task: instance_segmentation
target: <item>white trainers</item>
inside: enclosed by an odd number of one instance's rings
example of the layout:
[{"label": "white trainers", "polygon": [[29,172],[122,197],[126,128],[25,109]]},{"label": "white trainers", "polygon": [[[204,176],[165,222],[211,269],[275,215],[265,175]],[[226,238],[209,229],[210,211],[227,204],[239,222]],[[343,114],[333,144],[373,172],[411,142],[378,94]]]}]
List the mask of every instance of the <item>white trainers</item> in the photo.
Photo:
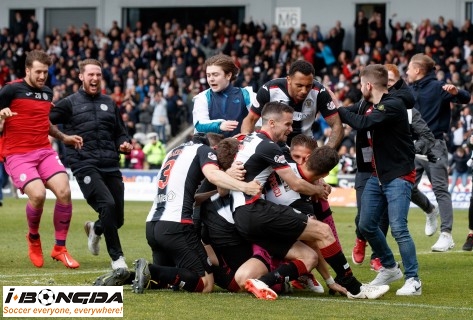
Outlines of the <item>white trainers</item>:
[{"label": "white trainers", "polygon": [[454,247],[454,243],[451,234],[447,232],[441,232],[439,238],[435,244],[431,247],[432,251],[437,252],[445,252],[453,248]]},{"label": "white trainers", "polygon": [[111,262],[112,269],[115,270],[121,268],[128,269],[128,267],[123,256],[121,256],[116,260]]},{"label": "white trainers", "polygon": [[438,207],[434,207],[434,208],[431,213],[425,213],[426,217],[425,234],[428,236],[432,236],[436,231],[438,227],[438,223],[437,218],[439,215],[439,211]]},{"label": "white trainers", "polygon": [[387,292],[389,291],[390,287],[387,285],[376,286],[367,284],[363,284],[360,288],[361,292],[356,295],[354,295],[349,292],[347,292],[347,297],[350,299],[377,299],[382,296]]},{"label": "white trainers", "polygon": [[422,293],[422,288],[421,281],[419,280],[415,280],[415,278],[411,277],[406,280],[404,286],[397,290],[396,295],[401,296],[421,295]]},{"label": "white trainers", "polygon": [[391,283],[402,278],[403,274],[400,268],[398,263],[395,264],[397,265],[393,268],[386,268],[382,267],[379,271],[378,275],[369,283],[370,285],[379,286],[386,285]]},{"label": "white trainers", "polygon": [[96,235],[94,231],[94,222],[90,221],[86,221],[84,225],[84,229],[88,237],[88,248],[90,252],[94,255],[98,255],[99,253],[100,248],[99,244],[100,242],[101,236]]}]

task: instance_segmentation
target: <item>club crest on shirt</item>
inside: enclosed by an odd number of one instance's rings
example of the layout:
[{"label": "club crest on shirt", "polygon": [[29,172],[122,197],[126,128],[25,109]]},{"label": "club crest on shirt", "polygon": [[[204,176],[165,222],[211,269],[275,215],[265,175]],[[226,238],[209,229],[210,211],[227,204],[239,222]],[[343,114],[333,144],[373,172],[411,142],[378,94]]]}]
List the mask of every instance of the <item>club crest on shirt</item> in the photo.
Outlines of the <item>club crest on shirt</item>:
[{"label": "club crest on shirt", "polygon": [[383,104],[379,105],[375,108],[378,109],[380,111],[385,111],[385,108]]},{"label": "club crest on shirt", "polygon": [[274,157],[274,161],[278,163],[285,163],[286,161],[285,157],[283,156],[285,155],[277,155]]},{"label": "club crest on shirt", "polygon": [[210,152],[208,154],[208,158],[214,161],[217,161],[217,157],[214,153]]},{"label": "club crest on shirt", "polygon": [[335,102],[331,101],[327,104],[327,109],[330,110],[334,110],[336,108],[334,103]]},{"label": "club crest on shirt", "polygon": [[105,104],[101,104],[100,106],[101,110],[106,111],[108,110],[108,106]]},{"label": "club crest on shirt", "polygon": [[312,108],[314,105],[314,101],[311,99],[306,99],[304,102],[304,107],[307,108]]},{"label": "club crest on shirt", "polygon": [[48,100],[48,96],[46,92],[45,94],[44,91],[42,94],[43,100]]}]

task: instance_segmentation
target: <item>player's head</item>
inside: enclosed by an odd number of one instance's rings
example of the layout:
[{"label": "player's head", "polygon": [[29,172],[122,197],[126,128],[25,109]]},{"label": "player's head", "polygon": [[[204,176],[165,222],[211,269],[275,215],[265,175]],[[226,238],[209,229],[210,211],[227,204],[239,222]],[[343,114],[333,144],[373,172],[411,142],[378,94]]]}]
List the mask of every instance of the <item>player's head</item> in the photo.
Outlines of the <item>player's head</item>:
[{"label": "player's head", "polygon": [[218,162],[221,169],[226,170],[231,167],[239,148],[240,143],[237,139],[233,138],[225,138],[218,143],[216,151],[217,155]]},{"label": "player's head", "polygon": [[195,144],[196,143],[204,144],[213,148],[214,147],[224,138],[224,136],[220,134],[214,133],[197,133],[193,135],[192,140]]},{"label": "player's head", "polygon": [[275,142],[286,142],[288,135],[292,132],[293,114],[294,111],[293,108],[283,103],[275,101],[270,102],[266,103],[262,110],[262,126],[261,130],[269,134],[271,139]]},{"label": "player's head", "polygon": [[400,73],[398,68],[396,65],[392,64],[385,64],[385,66],[388,71],[388,88],[392,87],[401,77],[400,78]]},{"label": "player's head", "polygon": [[102,64],[98,60],[94,59],[85,59],[79,63],[79,78],[82,82],[84,91],[88,94],[93,95],[97,95],[101,93],[102,68]]},{"label": "player's head", "polygon": [[360,74],[361,91],[365,100],[369,101],[373,95],[373,91],[382,91],[387,89],[388,78],[388,74],[387,70],[384,65],[376,64],[365,66],[361,71]]},{"label": "player's head", "polygon": [[407,80],[411,83],[421,79],[435,68],[435,61],[429,56],[422,53],[413,55],[408,65],[408,68],[406,72],[407,76]]},{"label": "player's head", "polygon": [[301,165],[307,161],[311,153],[317,146],[317,142],[313,138],[303,134],[298,134],[292,138],[290,147],[290,151],[291,157],[297,164]]},{"label": "player's head", "polygon": [[304,60],[295,60],[291,65],[287,76],[288,92],[291,98],[298,102],[304,101],[307,97],[313,87],[313,83],[315,74],[315,70],[312,64]]},{"label": "player's head", "polygon": [[207,81],[212,91],[219,92],[223,90],[228,86],[230,82],[235,80],[238,74],[239,70],[230,56],[223,54],[218,54],[207,59],[204,64],[204,68],[206,75]]},{"label": "player's head", "polygon": [[48,69],[52,62],[50,56],[43,51],[37,50],[32,50],[26,54],[25,65],[25,74],[26,72],[25,80],[30,86],[35,88],[40,89],[45,85],[48,75]]},{"label": "player's head", "polygon": [[334,149],[330,147],[326,146],[321,146],[312,151],[306,163],[304,164],[307,170],[310,174],[310,181],[315,181],[319,179],[323,178],[328,175],[331,170],[339,163],[339,157],[338,152]]}]

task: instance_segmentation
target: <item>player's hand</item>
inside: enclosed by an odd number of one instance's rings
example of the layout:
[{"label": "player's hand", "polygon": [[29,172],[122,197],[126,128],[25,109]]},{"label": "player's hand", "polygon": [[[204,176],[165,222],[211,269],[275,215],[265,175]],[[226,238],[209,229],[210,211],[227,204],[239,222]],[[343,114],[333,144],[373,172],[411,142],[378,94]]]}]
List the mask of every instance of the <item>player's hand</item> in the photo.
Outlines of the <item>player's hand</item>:
[{"label": "player's hand", "polygon": [[323,185],[319,184],[317,185],[315,185],[316,192],[312,195],[312,198],[316,200],[320,199],[327,200],[328,200],[329,193],[325,188]]},{"label": "player's hand", "polygon": [[229,120],[227,121],[223,121],[220,125],[220,130],[223,131],[232,131],[238,127],[239,122],[234,120]]},{"label": "player's hand", "polygon": [[125,153],[130,153],[133,148],[133,146],[128,142],[126,141],[122,143],[119,148],[120,152]]},{"label": "player's hand", "polygon": [[83,145],[83,140],[81,136],[75,135],[65,135],[63,141],[64,144],[70,145],[74,145],[75,149],[81,149]]},{"label": "player's hand", "polygon": [[330,289],[332,294],[336,293],[337,292],[341,294],[346,296],[347,294],[347,290],[346,288],[342,286],[337,283],[333,283],[335,284],[328,285],[329,289]]},{"label": "player's hand", "polygon": [[233,178],[241,181],[244,180],[246,172],[246,171],[242,162],[238,161],[234,161],[229,169],[225,170],[227,171],[225,172]]},{"label": "player's hand", "polygon": [[1,110],[0,111],[0,119],[2,120],[9,117],[16,115],[18,114],[16,112],[12,112],[10,108],[5,108]]},{"label": "player's hand", "polygon": [[262,187],[260,183],[258,181],[254,180],[246,184],[245,189],[243,192],[249,195],[254,196],[260,193],[261,193]]}]

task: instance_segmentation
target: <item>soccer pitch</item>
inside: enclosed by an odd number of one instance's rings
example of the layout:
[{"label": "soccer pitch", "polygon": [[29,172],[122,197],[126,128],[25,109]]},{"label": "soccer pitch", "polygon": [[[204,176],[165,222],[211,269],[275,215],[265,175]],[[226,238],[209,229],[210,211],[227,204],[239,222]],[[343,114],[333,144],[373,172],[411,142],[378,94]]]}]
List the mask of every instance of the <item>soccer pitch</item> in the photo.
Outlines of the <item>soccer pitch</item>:
[{"label": "soccer pitch", "polygon": [[[431,238],[424,235],[425,215],[418,209],[411,209],[409,216],[409,227],[415,242],[419,261],[419,273],[423,286],[423,295],[415,297],[399,297],[394,294],[403,284],[401,280],[393,283],[389,292],[379,300],[350,300],[341,296],[331,296],[327,293],[320,295],[298,290],[291,294],[281,295],[277,301],[261,301],[246,293],[232,294],[217,288],[212,294],[199,294],[166,290],[146,291],[141,295],[133,294],[129,286],[124,287],[124,318],[133,319],[319,319],[473,319],[471,292],[473,253],[460,251],[467,233],[467,210],[454,210],[454,250],[446,253],[431,253],[430,248],[438,238],[438,233]],[[110,270],[110,261],[102,238],[100,256],[92,256],[87,250],[87,240],[83,227],[85,220],[95,220],[97,214],[82,200],[73,200],[74,211],[67,244],[69,252],[82,265],[76,270],[67,269],[59,262],[52,260],[49,255],[53,245],[52,213],[54,201],[47,199],[40,228],[45,261],[43,268],[35,268],[27,257],[25,205],[26,200],[7,198],[0,210],[1,223],[0,230],[0,281],[3,286],[90,286],[96,277]],[[131,269],[134,259],[143,257],[151,260],[151,253],[145,238],[145,220],[152,202],[125,202],[125,224],[119,232],[128,265]],[[362,282],[369,282],[377,275],[369,269],[369,255],[361,266],[351,264],[351,250],[354,243],[354,222],[355,208],[332,208],[340,239],[346,256],[357,278]],[[389,241],[396,258],[400,260],[397,246],[389,235]]]}]

